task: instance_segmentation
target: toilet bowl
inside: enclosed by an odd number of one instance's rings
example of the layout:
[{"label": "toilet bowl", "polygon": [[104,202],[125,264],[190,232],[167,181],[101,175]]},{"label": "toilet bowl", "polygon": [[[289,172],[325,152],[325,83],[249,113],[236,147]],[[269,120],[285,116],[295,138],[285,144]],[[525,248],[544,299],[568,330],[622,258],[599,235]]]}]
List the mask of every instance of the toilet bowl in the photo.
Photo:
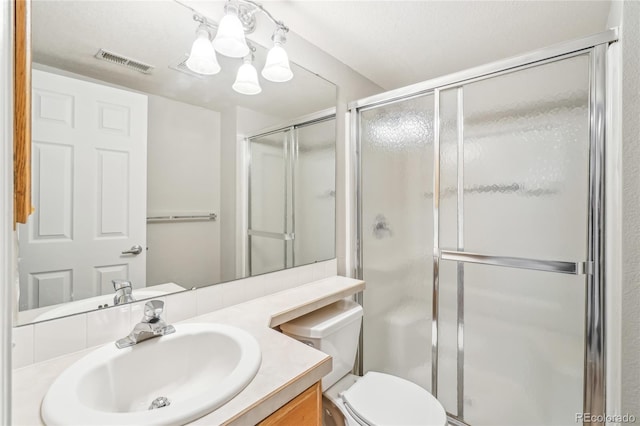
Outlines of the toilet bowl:
[{"label": "toilet bowl", "polygon": [[446,412],[441,404],[427,390],[408,380],[381,372],[369,371],[361,377],[350,374],[354,364],[362,318],[362,307],[350,299],[344,299],[333,304],[281,325],[281,330],[288,335],[333,356],[333,367],[331,372],[322,379],[323,399],[323,426],[447,426]]}]

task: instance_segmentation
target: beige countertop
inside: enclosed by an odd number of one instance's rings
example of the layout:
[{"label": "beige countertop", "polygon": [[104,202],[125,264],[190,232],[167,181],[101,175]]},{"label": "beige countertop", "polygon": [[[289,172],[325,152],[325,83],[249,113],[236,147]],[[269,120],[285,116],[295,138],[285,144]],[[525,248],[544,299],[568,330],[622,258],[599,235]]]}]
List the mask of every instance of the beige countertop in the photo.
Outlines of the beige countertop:
[{"label": "beige countertop", "polygon": [[[236,326],[249,332],[258,340],[262,351],[262,363],[256,376],[250,384],[233,399],[218,409],[190,424],[196,425],[253,425],[260,421],[319,380],[331,370],[331,357],[306,345],[288,337],[272,328],[290,320],[363,290],[365,285],[362,281],[336,276],[249,301],[181,322],[214,322]],[[28,366],[13,370],[13,425],[37,426],[43,424],[40,415],[40,404],[50,385],[62,371],[95,348],[91,348]]]}]

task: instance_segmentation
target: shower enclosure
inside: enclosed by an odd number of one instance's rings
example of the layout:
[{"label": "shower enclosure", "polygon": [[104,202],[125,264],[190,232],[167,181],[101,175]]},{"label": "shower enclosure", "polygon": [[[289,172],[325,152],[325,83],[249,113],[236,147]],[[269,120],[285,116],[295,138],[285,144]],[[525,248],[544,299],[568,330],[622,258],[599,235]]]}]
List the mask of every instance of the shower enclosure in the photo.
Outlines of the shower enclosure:
[{"label": "shower enclosure", "polygon": [[249,275],[256,275],[334,258],[335,236],[335,142],[336,138],[335,111],[328,115],[326,111],[292,125],[275,129],[247,138],[249,154],[248,171],[248,200],[247,265]]},{"label": "shower enclosure", "polygon": [[578,413],[604,414],[604,350],[603,193],[604,183],[605,67],[608,44],[617,40],[614,30],[369,98],[349,105],[357,180],[356,211],[355,275],[367,281],[367,290],[358,297],[365,308],[359,367],[363,373],[370,370],[386,372],[411,380],[435,394],[446,409],[452,424],[491,425],[566,425],[582,421]]}]

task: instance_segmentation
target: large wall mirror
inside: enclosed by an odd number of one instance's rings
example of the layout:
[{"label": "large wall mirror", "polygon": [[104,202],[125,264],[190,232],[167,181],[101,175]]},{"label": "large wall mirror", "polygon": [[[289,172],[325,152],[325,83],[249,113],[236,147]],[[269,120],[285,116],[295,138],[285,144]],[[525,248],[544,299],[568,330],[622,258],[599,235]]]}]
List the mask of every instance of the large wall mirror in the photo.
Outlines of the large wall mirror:
[{"label": "large wall mirror", "polygon": [[[19,225],[19,325],[114,305],[114,289],[131,283],[135,300],[191,289],[324,260],[335,257],[335,85],[291,60],[292,80],[276,83],[260,76],[271,40],[248,34],[262,93],[247,96],[232,89],[243,60],[217,55],[221,71],[208,77],[193,72],[185,65],[202,16],[218,23],[223,14],[224,2],[212,2],[206,11],[198,10],[198,2],[156,1],[79,1],[49,0],[31,2],[32,105],[31,110],[31,182],[33,212],[26,223]],[[258,27],[273,24],[259,17]]]}]

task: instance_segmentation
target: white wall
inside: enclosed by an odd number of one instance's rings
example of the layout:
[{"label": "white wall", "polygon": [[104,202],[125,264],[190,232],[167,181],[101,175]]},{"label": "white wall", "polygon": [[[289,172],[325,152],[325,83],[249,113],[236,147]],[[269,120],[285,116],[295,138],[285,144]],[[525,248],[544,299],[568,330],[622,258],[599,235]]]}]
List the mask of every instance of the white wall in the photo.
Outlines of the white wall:
[{"label": "white wall", "polygon": [[621,365],[622,373],[622,397],[621,412],[633,414],[640,418],[640,199],[640,23],[640,3],[633,1],[623,2],[621,36],[622,58],[622,223],[623,236],[622,245],[622,304],[621,309],[622,331]]},{"label": "white wall", "polygon": [[267,128],[281,124],[286,120],[282,118],[261,112],[241,107],[237,107],[237,135],[242,138],[253,135]]},{"label": "white wall", "polygon": [[235,106],[221,111],[221,139],[220,156],[222,160],[220,164],[220,181],[225,183],[221,186],[221,208],[219,220],[220,224],[220,230],[221,246],[225,248],[221,253],[220,261],[221,269],[221,281],[228,281],[234,279],[236,275],[235,262],[236,264],[236,243],[235,239],[236,225],[236,208],[235,203],[230,202],[236,198],[236,132],[237,112]]},{"label": "white wall", "polygon": [[[220,113],[157,96],[149,96],[149,107],[147,191],[148,215],[181,214],[205,214],[211,212],[220,215],[220,193],[221,189],[220,174],[221,134]],[[198,287],[220,281],[220,221],[197,221],[193,222],[171,222],[151,223],[147,225],[147,285],[174,282],[186,288]]]},{"label": "white wall", "polygon": [[[611,414],[621,414],[621,384],[622,380],[621,359],[622,329],[621,325],[622,283],[622,238],[623,232],[622,223],[622,182],[621,105],[621,41],[609,46],[607,61],[607,114],[608,126],[606,130],[606,159],[605,170],[606,174],[605,225],[605,279],[606,285],[605,289],[606,365],[606,413]],[[621,26],[623,2],[612,2],[607,24],[608,28]]]},{"label": "white wall", "polygon": [[[1,205],[0,234],[0,424],[11,424],[11,349],[12,331],[11,327],[12,315],[12,288],[14,263],[12,255],[14,240],[14,235],[12,231],[13,209],[13,189],[12,168],[4,168],[0,175],[0,201]],[[13,13],[12,6],[13,2],[3,1],[0,5],[0,20],[1,24],[0,39],[0,92],[3,96],[0,100],[0,164],[11,164],[12,159],[13,131],[12,89],[13,68],[12,64],[13,52]]]}]

